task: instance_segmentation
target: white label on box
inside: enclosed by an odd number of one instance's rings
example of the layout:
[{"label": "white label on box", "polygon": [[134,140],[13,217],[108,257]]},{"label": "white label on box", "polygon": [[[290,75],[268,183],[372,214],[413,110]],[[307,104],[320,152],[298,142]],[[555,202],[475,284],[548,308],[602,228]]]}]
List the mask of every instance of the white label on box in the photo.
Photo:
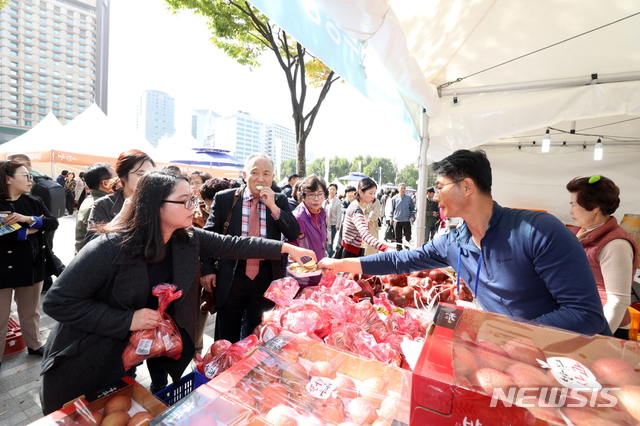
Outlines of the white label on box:
[{"label": "white label on box", "polygon": [[593,389],[598,390],[602,389],[595,376],[588,368],[579,362],[573,359],[565,357],[550,357],[546,361],[537,360],[542,368],[550,369],[553,375],[559,383],[568,388],[583,389]]},{"label": "white label on box", "polygon": [[150,349],[152,345],[152,339],[140,339],[135,352],[138,355],[147,355],[150,353]]},{"label": "white label on box", "polygon": [[314,376],[306,386],[307,391],[314,397],[322,399],[326,399],[330,397],[332,393],[337,387],[333,381],[329,378],[321,377]]}]

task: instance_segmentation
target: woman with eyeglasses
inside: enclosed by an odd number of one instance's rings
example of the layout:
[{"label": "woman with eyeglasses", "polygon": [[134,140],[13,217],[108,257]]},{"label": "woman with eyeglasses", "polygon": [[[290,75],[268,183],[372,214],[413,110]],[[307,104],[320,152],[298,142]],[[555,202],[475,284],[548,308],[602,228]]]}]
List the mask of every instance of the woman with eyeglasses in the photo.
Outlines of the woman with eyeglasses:
[{"label": "woman with eyeglasses", "polygon": [[58,226],[58,221],[48,210],[39,197],[29,195],[33,178],[23,163],[15,161],[1,161],[0,166],[0,224],[3,228],[0,238],[0,362],[4,353],[8,323],[10,315],[12,297],[16,301],[20,326],[29,354],[42,356],[44,349],[39,333],[40,317],[40,296],[45,276],[54,273],[46,267],[55,268],[51,251],[46,245],[43,231],[54,231]]},{"label": "woman with eyeglasses", "polygon": [[342,226],[343,233],[342,238],[342,244],[338,251],[338,258],[352,258],[364,256],[363,241],[381,252],[387,251],[388,246],[380,241],[371,234],[370,230],[371,222],[364,214],[365,205],[373,203],[376,195],[377,185],[371,178],[364,178],[359,182],[354,201],[347,208]]},{"label": "woman with eyeglasses", "polygon": [[134,149],[121,153],[117,160],[115,169],[117,177],[112,186],[113,193],[102,198],[96,201],[93,206],[88,221],[88,231],[84,240],[88,242],[97,235],[92,231],[96,224],[111,222],[122,209],[124,204],[125,199],[131,197],[135,190],[137,183],[146,172],[154,170],[156,164],[145,152]]},{"label": "woman with eyeglasses", "polygon": [[[307,248],[314,251],[318,260],[325,257],[327,238],[326,212],[323,207],[325,200],[328,195],[328,191],[324,180],[314,175],[312,175],[295,182],[298,189],[298,196],[301,202],[293,211],[293,214],[296,218],[300,226],[300,233],[297,239],[289,242],[297,246]],[[313,285],[317,285],[322,277],[319,276],[298,278],[299,283],[301,287]]]},{"label": "woman with eyeglasses", "polygon": [[314,252],[279,241],[260,238],[222,235],[192,227],[193,215],[198,203],[185,176],[163,170],[147,172],[140,180],[130,201],[115,220],[98,228],[101,235],[83,248],[56,281],[45,297],[42,309],[60,324],[50,333],[43,363],[41,398],[44,415],[48,414],[74,398],[106,388],[132,371],[125,371],[121,357],[132,331],[156,328],[161,318],[157,305],[157,298],[151,295],[152,288],[161,283],[175,284],[183,293],[181,297],[170,304],[167,313],[173,318],[182,336],[183,348],[180,359],[152,358],[156,365],[170,374],[176,384],[193,357],[196,328],[195,314],[199,304],[199,290],[197,275],[199,257],[234,259],[281,259],[281,253],[287,253],[297,262],[304,256],[316,257]]}]

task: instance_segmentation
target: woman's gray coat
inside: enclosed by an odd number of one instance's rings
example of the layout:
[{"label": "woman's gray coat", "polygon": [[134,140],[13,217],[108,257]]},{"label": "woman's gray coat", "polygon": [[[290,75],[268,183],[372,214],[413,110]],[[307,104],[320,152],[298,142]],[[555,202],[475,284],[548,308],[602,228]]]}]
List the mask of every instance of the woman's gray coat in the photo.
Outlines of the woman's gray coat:
[{"label": "woman's gray coat", "polygon": [[[59,323],[49,336],[42,365],[43,380],[41,394],[43,413],[47,414],[60,408],[68,401],[104,388],[125,376],[121,355],[128,342],[134,312],[145,307],[150,296],[147,269],[147,265],[141,257],[133,257],[130,250],[111,234],[102,235],[85,246],[67,267],[48,292],[43,303],[43,310]],[[195,318],[199,305],[199,287],[196,280],[200,256],[205,257],[244,259],[252,258],[280,259],[282,242],[264,239],[224,236],[198,229],[190,229],[190,241],[173,241],[173,283],[183,292],[182,297],[172,302],[175,322],[191,339],[185,346],[180,360],[169,360],[163,366],[174,379],[180,377],[194,355],[193,342],[195,338]]]}]

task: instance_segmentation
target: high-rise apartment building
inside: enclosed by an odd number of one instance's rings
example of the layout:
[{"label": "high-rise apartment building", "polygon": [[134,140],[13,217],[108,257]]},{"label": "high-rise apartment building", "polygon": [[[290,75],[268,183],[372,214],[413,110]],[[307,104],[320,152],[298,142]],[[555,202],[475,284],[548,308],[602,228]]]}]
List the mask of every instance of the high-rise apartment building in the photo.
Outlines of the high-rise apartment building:
[{"label": "high-rise apartment building", "polygon": [[278,124],[269,124],[265,125],[265,135],[263,145],[263,152],[267,153],[273,160],[277,168],[281,165],[283,161],[296,158],[296,141],[295,134],[292,130]]},{"label": "high-rise apartment building", "polygon": [[215,147],[215,128],[216,120],[222,116],[211,110],[192,110],[192,122],[191,133],[193,136],[202,146],[211,147]]},{"label": "high-rise apartment building", "polygon": [[235,157],[241,160],[245,160],[250,154],[261,152],[263,148],[262,142],[263,138],[263,123],[246,112],[238,111],[237,113],[230,116],[218,119],[216,125],[216,135],[215,148],[225,149],[235,153]]},{"label": "high-rise apartment building", "polygon": [[63,124],[72,119],[94,102],[107,114],[107,80],[109,25],[109,0],[11,0],[0,12],[0,143],[14,138],[27,131],[45,117],[51,110]]},{"label": "high-rise apartment building", "polygon": [[163,92],[154,90],[148,90],[143,92],[138,108],[137,123],[137,128],[143,131],[146,139],[156,148],[160,139],[171,137],[175,132],[174,122],[175,108],[175,103],[174,98]]}]

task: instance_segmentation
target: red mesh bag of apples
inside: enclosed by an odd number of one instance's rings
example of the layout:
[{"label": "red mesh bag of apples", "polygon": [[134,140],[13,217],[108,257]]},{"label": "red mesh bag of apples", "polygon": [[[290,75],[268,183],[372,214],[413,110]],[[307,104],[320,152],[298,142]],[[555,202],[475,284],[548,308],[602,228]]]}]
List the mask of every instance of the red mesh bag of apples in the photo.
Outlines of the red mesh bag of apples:
[{"label": "red mesh bag of apples", "polygon": [[179,359],[182,353],[183,344],[180,333],[174,321],[165,311],[170,303],[182,296],[182,290],[176,292],[176,286],[172,284],[159,284],[153,288],[152,294],[158,297],[158,310],[161,314],[163,318],[156,328],[144,330],[137,330],[130,335],[129,343],[123,352],[122,359],[125,371],[149,358],[154,358],[164,356],[175,359]]}]

